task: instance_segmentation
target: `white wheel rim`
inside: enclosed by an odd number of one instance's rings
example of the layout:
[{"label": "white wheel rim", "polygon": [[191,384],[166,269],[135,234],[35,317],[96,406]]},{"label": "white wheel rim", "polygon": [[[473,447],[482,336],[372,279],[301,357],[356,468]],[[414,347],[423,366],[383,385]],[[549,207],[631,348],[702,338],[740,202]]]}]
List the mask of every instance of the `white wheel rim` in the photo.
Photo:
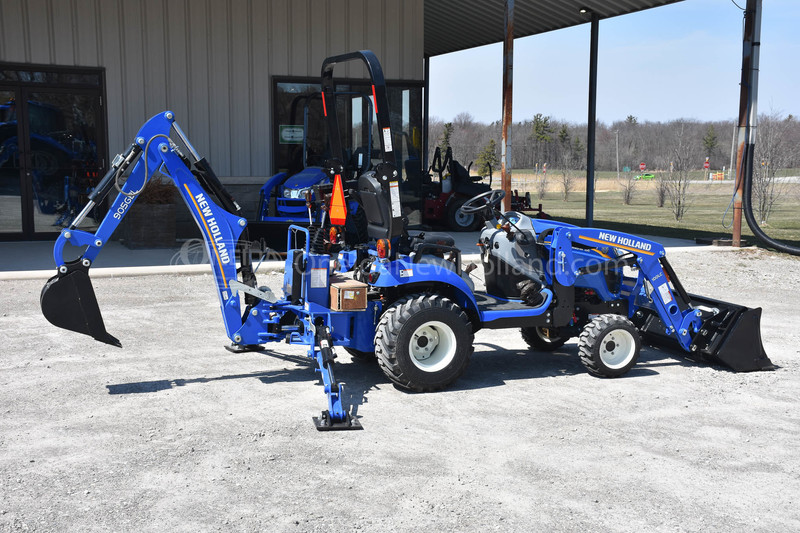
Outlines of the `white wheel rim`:
[{"label": "white wheel rim", "polygon": [[468,227],[473,223],[475,215],[473,214],[464,214],[458,209],[456,213],[455,219],[457,223],[460,227]]},{"label": "white wheel rim", "polygon": [[446,367],[451,363],[455,356],[457,344],[455,334],[449,326],[439,321],[431,321],[422,325],[413,333],[409,342],[409,351],[412,363],[419,369],[426,372],[436,372]]},{"label": "white wheel rim", "polygon": [[603,363],[610,369],[618,369],[624,367],[631,359],[634,355],[636,345],[635,340],[632,334],[626,330],[622,329],[616,329],[606,334],[599,345],[599,355]]}]

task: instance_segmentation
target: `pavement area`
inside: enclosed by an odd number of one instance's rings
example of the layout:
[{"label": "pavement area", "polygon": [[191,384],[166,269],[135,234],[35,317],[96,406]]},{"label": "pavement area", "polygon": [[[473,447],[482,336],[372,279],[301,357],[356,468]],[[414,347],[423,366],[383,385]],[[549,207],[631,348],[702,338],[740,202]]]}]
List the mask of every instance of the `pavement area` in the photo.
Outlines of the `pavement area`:
[{"label": "pavement area", "polygon": [[[800,260],[756,249],[714,253],[703,247],[669,248],[671,262],[688,291],[764,309],[760,334],[776,371],[737,374],[713,365],[691,363],[668,352],[646,347],[634,369],[618,380],[591,377],[579,362],[576,338],[551,353],[530,351],[516,329],[477,331],[470,367],[447,391],[414,395],[394,388],[375,363],[337,350],[336,375],[345,385],[342,399],[364,426],[364,431],[317,433],[310,418],[327,408],[320,381],[301,346],[275,343],[262,352],[230,354],[210,273],[103,277],[93,274],[95,290],[108,331],[122,341],[121,349],[49,325],[38,308],[43,279],[0,280],[0,532],[296,531],[409,532],[495,531],[666,532],[753,532],[800,531],[800,408],[800,318],[798,312]],[[280,292],[281,272],[261,272],[258,282]]]}]

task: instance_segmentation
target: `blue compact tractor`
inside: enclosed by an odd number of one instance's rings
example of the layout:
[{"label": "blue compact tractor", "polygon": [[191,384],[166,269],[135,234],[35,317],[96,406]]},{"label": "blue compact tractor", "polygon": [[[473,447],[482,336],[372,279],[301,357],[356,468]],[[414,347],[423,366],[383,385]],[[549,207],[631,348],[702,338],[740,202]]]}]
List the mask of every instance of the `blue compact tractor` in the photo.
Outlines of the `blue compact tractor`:
[{"label": "blue compact tractor", "polygon": [[[470,272],[478,266],[461,264],[461,252],[447,233],[410,233],[403,217],[382,70],[373,53],[363,51],[325,59],[322,69],[323,98],[331,109],[334,65],[350,60],[362,61],[373,78],[382,161],[358,177],[346,200],[339,161],[324,164],[333,176],[332,192],[324,197],[326,222],[289,226],[283,288],[279,296],[258,285],[247,248],[247,222],[206,161],[198,155],[169,111],[155,116],[143,126],[126,152],[118,156],[82,213],[57,238],[54,253],[58,271],[43,288],[40,307],[50,323],[119,347],[120,342],[106,331],[88,274],[92,263],[151,176],[157,171],[172,178],[205,238],[226,331],[233,351],[257,350],[270,343],[285,342],[305,346],[322,378],[329,406],[315,421],[319,430],[362,428],[342,402],[344,385],[333,376],[337,347],[356,357],[375,359],[386,376],[401,389],[426,392],[447,388],[468,369],[475,333],[482,329],[517,329],[533,350],[550,351],[577,337],[579,358],[592,375],[612,378],[625,374],[637,363],[642,343],[666,345],[691,358],[724,364],[738,372],[773,368],[760,342],[760,310],[687,294],[672,269],[661,244],[629,234],[535,219],[517,211],[501,212],[502,191],[483,191],[459,207],[465,215],[478,215],[487,220],[480,234],[481,264],[485,289],[479,289]],[[80,222],[126,172],[131,172],[96,233],[79,230]],[[358,242],[341,241],[341,227],[347,221],[347,201],[357,201],[366,216],[366,236]],[[333,153],[341,153],[336,115],[327,115]],[[62,251],[67,243],[84,248],[82,257],[65,262]]]}]

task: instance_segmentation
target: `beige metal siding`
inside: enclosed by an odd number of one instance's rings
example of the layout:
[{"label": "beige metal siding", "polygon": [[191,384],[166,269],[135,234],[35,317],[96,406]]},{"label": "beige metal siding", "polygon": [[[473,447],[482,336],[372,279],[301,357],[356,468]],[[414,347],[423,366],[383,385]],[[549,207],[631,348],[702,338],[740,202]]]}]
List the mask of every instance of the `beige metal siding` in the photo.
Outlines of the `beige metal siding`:
[{"label": "beige metal siding", "polygon": [[[171,109],[201,153],[207,156],[220,176],[267,176],[270,172],[271,130],[271,76],[279,75],[318,77],[322,60],[327,56],[365,48],[374,50],[382,62],[387,79],[423,79],[423,0],[0,0],[0,61],[76,66],[105,66],[109,146],[112,153],[122,150],[145,120],[163,109]],[[355,77],[364,75],[361,66],[348,67],[340,74]]]}]

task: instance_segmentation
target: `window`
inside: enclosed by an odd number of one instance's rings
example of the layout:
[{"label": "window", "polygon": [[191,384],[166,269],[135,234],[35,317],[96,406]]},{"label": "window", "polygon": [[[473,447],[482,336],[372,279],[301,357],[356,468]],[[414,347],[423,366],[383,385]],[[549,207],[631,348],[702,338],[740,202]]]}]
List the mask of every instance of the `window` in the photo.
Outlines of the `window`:
[{"label": "window", "polygon": [[[294,173],[307,166],[319,166],[330,156],[327,139],[327,128],[324,122],[319,83],[306,79],[275,79],[273,89],[273,167],[275,172],[282,171]],[[363,169],[368,168],[363,158],[367,157],[374,163],[380,160],[380,144],[373,114],[371,86],[365,81],[345,80],[336,86],[336,98],[342,144],[346,157],[353,168],[359,167],[359,161],[364,162]],[[421,173],[422,135],[422,82],[387,82],[391,126],[394,134],[393,145],[399,170],[407,180],[409,173]]]}]

